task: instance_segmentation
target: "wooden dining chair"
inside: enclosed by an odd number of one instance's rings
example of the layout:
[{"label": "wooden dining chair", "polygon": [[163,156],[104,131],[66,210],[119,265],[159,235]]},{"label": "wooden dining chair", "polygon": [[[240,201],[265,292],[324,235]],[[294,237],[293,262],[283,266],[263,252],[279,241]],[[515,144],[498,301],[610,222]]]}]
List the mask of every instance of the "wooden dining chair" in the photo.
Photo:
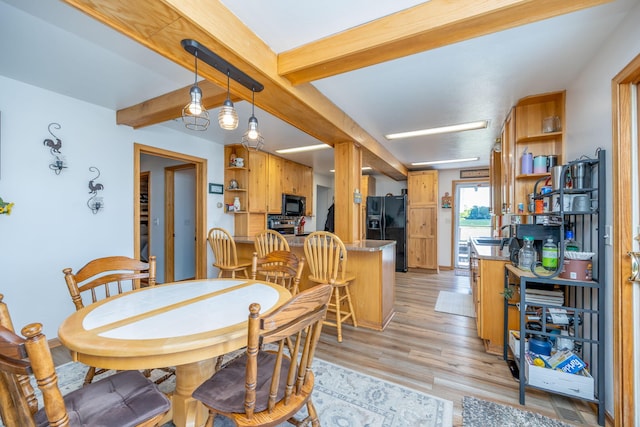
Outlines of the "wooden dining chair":
[{"label": "wooden dining chair", "polygon": [[309,280],[319,284],[327,283],[333,286],[333,300],[329,305],[328,312],[335,314],[335,320],[329,319],[325,320],[325,324],[336,326],[338,342],[342,342],[342,323],[350,318],[354,327],[358,326],[349,290],[349,286],[356,277],[347,273],[347,252],[344,244],[338,236],[330,232],[322,231],[317,231],[309,234],[304,240],[304,250],[307,264],[310,271]]},{"label": "wooden dining chair", "polygon": [[249,279],[248,270],[251,265],[251,261],[244,260],[238,261],[236,246],[233,238],[228,231],[222,228],[211,228],[208,233],[208,242],[212,249],[215,259],[213,266],[219,269],[218,278],[222,277],[226,271],[231,273],[231,277],[235,278],[236,272],[242,271],[245,277]]},{"label": "wooden dining chair", "polygon": [[254,252],[252,262],[251,277],[254,281],[257,278],[270,282],[279,284],[295,295],[299,292],[299,285],[305,261],[304,257],[299,259],[296,255],[288,251],[273,251],[260,258],[258,252]]},{"label": "wooden dining chair", "polygon": [[[133,290],[138,289],[142,286],[156,286],[156,256],[150,256],[148,263],[124,256],[111,256],[95,259],[89,262],[75,273],[71,268],[63,269],[66,283],[73,302],[78,311],[87,304],[92,304],[104,299]],[[109,370],[89,366],[85,379],[85,384],[91,383],[95,375],[99,375]],[[161,368],[167,373],[155,381],[160,383],[171,377],[175,372],[173,368]],[[146,370],[146,375],[150,375],[150,370]]]},{"label": "wooden dining chair", "polygon": [[254,245],[259,258],[265,257],[269,253],[275,251],[290,251],[289,244],[283,235],[276,231],[267,229],[262,231],[255,236]]},{"label": "wooden dining chair", "polygon": [[[320,285],[299,293],[273,312],[261,316],[259,304],[254,303],[249,306],[248,337],[246,353],[221,369],[194,391],[193,397],[203,403],[210,410],[206,426],[212,427],[216,413],[231,419],[238,426],[278,425],[285,421],[298,425],[311,425],[316,427],[320,425],[311,397],[314,385],[312,363],[332,290],[330,285]],[[293,417],[306,404],[308,415],[304,420],[298,420]],[[288,342],[293,342],[293,354],[285,351]]]},{"label": "wooden dining chair", "polygon": [[[13,331],[6,306],[0,293],[0,391],[0,406],[3,424],[8,427],[63,426],[156,426],[170,409],[170,401],[154,384],[137,371],[122,371],[69,393],[63,396],[58,386],[58,379],[46,337],[42,333],[42,325],[35,322],[24,327],[21,332],[24,338],[19,336]],[[39,409],[39,404],[29,378],[30,374],[35,377],[36,383],[42,394],[43,407]]]}]

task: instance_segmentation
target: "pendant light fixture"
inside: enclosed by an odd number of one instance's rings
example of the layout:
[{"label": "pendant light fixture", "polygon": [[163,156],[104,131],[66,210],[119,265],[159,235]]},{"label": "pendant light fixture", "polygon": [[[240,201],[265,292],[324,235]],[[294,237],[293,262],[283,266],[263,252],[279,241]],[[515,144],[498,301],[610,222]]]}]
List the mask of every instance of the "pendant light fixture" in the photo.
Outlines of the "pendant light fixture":
[{"label": "pendant light fixture", "polygon": [[192,130],[203,131],[208,128],[210,121],[208,112],[202,104],[202,90],[198,87],[197,76],[197,63],[198,55],[196,50],[194,54],[195,58],[195,82],[190,91],[190,102],[182,109],[182,119],[188,129]]},{"label": "pendant light fixture", "polygon": [[227,69],[227,97],[222,106],[219,112],[218,117],[219,124],[222,129],[229,130],[233,130],[237,128],[239,121],[237,113],[231,100],[230,99],[230,73]]},{"label": "pendant light fixture", "polygon": [[248,150],[252,149],[256,151],[260,150],[264,143],[264,139],[261,135],[258,129],[258,121],[254,114],[255,100],[255,90],[252,86],[252,114],[248,122],[248,128],[243,137],[241,142]]}]

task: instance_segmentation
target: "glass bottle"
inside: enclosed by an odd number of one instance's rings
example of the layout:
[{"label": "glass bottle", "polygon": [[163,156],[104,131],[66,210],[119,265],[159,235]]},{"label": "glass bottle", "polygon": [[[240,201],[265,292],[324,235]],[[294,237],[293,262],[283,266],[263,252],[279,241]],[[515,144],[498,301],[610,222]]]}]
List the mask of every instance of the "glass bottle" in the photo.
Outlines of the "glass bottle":
[{"label": "glass bottle", "polygon": [[557,270],[558,260],[558,246],[554,242],[552,237],[548,237],[542,249],[542,265],[545,270],[549,271],[553,271]]},{"label": "glass bottle", "polygon": [[569,230],[568,229],[565,233],[565,239],[564,243],[565,251],[572,251],[577,252],[581,250],[580,247],[579,243],[574,240],[574,236],[573,231]]},{"label": "glass bottle", "polygon": [[532,266],[534,266],[537,258],[535,248],[534,250],[533,243],[534,239],[530,236],[523,236],[524,246],[519,250],[518,255],[518,267],[523,270],[532,271]]}]

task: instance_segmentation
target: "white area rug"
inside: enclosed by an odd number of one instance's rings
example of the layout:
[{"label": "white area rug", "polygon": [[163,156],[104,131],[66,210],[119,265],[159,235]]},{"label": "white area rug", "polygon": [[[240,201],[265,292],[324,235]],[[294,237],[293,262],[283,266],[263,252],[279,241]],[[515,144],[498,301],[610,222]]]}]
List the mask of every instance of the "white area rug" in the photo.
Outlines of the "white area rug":
[{"label": "white area rug", "polygon": [[438,297],[435,308],[435,311],[470,317],[476,317],[475,312],[472,295],[446,291],[440,291]]},{"label": "white area rug", "polygon": [[[315,386],[312,396],[322,427],[407,427],[411,426],[430,427],[451,427],[453,423],[453,402],[438,398],[348,369],[316,358],[314,362]],[[68,363],[56,369],[63,394],[80,387],[83,381],[86,367],[79,363]],[[223,417],[217,416],[215,427],[232,427],[231,421]],[[161,384],[160,388],[165,392],[173,386],[174,377]],[[154,370],[154,374],[161,375],[161,371]],[[173,427],[172,422],[162,427]],[[306,408],[301,411],[301,415],[306,413]],[[291,425],[285,422],[282,427]]]}]

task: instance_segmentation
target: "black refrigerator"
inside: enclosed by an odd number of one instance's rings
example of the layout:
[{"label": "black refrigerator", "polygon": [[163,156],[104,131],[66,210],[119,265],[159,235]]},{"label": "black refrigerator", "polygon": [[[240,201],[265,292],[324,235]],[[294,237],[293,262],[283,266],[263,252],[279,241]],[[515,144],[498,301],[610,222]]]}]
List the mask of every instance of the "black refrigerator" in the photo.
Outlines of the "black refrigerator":
[{"label": "black refrigerator", "polygon": [[407,272],[406,243],[407,238],[406,229],[406,195],[399,196],[371,196],[367,197],[367,239],[378,240],[396,240],[396,271]]}]

